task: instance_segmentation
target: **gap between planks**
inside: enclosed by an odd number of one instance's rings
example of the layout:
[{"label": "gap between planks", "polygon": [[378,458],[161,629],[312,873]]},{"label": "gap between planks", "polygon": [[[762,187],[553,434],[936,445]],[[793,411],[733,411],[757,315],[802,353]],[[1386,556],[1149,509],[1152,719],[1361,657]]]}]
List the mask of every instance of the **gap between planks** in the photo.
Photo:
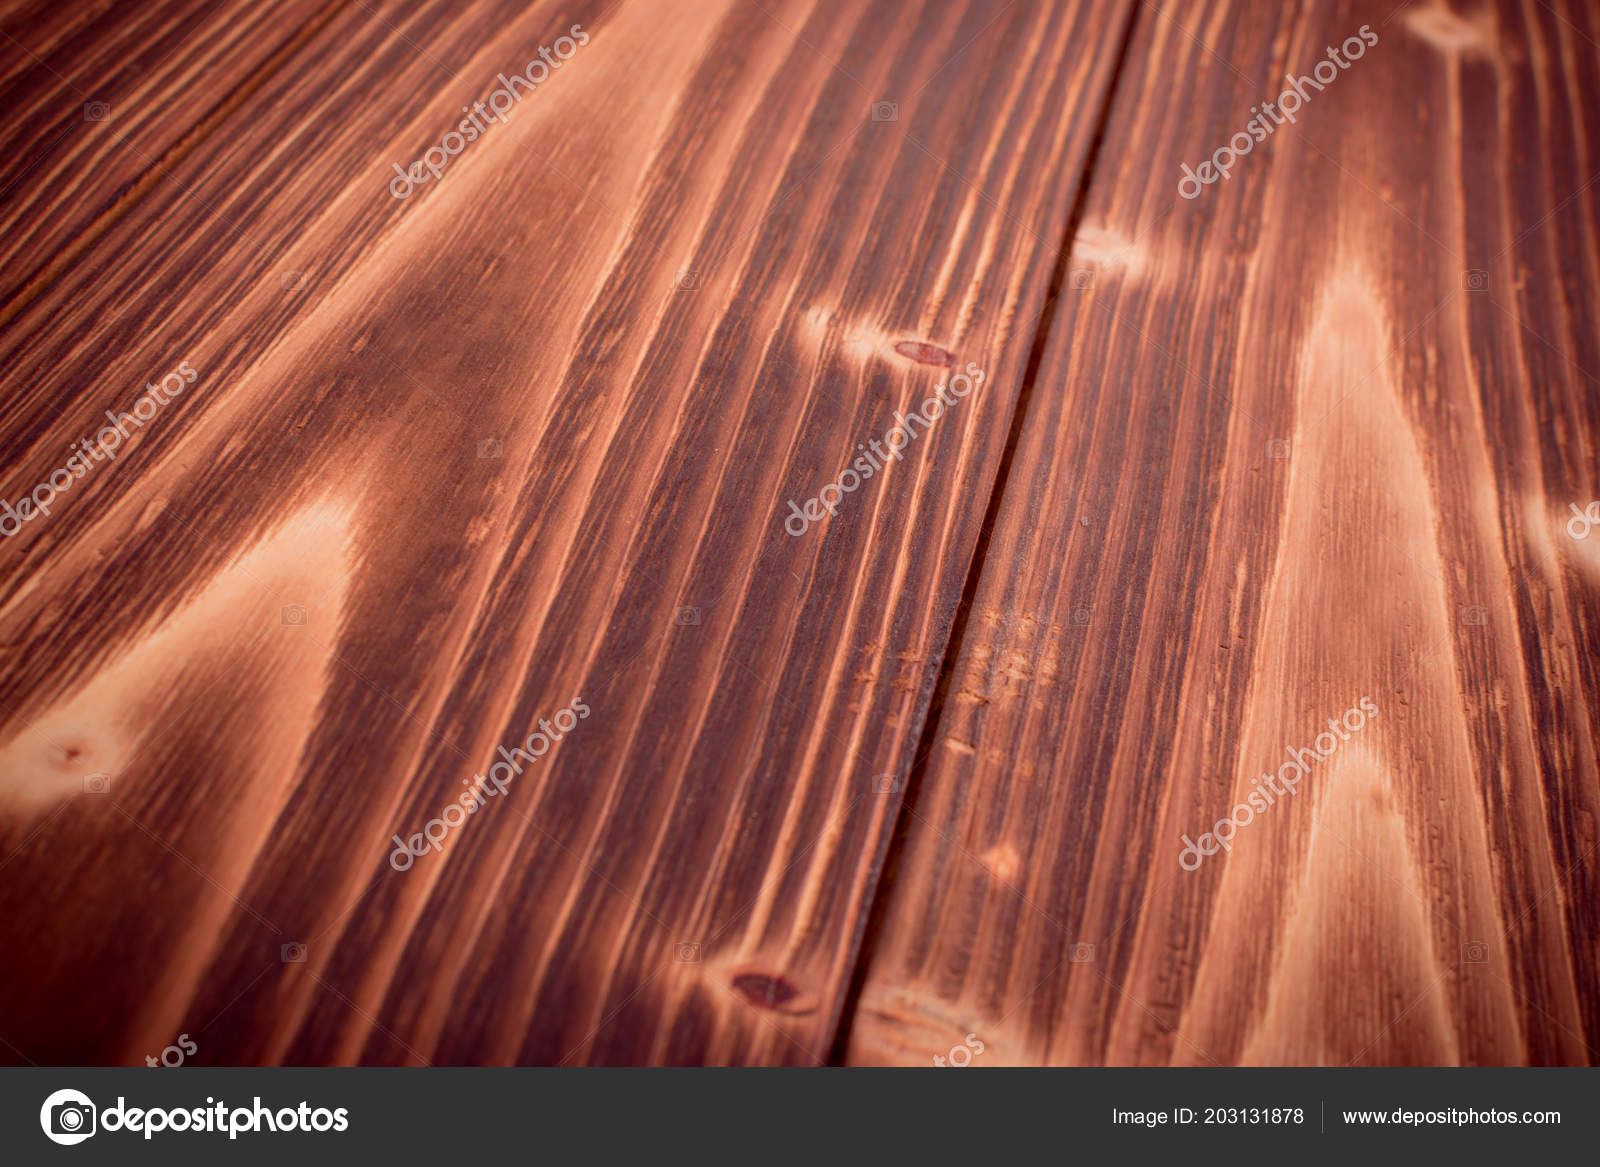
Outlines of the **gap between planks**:
[{"label": "gap between planks", "polygon": [[844,1067],[852,1027],[886,912],[906,834],[907,818],[913,812],[922,774],[941,726],[943,709],[986,560],[991,537],[1003,501],[1015,454],[1026,423],[1072,252],[1098,168],[1102,148],[1142,7],[1136,0],[1125,17],[1083,165],[1083,172],[1066,220],[1032,341],[1004,446],[954,618],[942,653],[935,689],[913,755],[893,826],[885,832],[885,841],[856,944],[856,954],[826,1064]]}]

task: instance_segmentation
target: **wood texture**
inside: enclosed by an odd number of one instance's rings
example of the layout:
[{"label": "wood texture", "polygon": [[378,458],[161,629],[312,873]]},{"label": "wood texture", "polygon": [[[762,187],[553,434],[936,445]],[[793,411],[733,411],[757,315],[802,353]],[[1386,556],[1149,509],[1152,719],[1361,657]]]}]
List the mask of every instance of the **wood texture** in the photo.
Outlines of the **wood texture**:
[{"label": "wood texture", "polygon": [[[1143,6],[1039,374],[907,809],[849,1042],[852,1062],[925,1064],[975,1032],[986,1064],[1585,1064],[1600,1058],[1600,857],[1596,853],[1600,546],[1568,535],[1569,506],[1600,498],[1599,30],[1592,5],[1553,3]],[[1273,97],[1366,23],[1380,41],[1197,199],[1178,197],[1179,165],[1203,161]],[[1193,872],[1180,868],[1181,836],[1196,838],[1248,797],[1253,781],[1366,697],[1379,712]]]},{"label": "wood texture", "polygon": [[0,9],[0,246],[0,323],[11,318],[24,302],[76,258],[332,14],[337,5],[308,0],[264,4],[233,0],[165,0],[161,3],[61,3],[57,0],[22,0]]},{"label": "wood texture", "polygon": [[[16,1061],[137,1063],[186,1031],[207,1063],[814,1062],[828,1055],[899,792],[942,659],[1083,165],[1132,9],[1126,3],[764,3],[523,5],[483,2],[340,10],[0,334],[8,500],[62,465],[69,444],[184,361],[198,381],[6,545],[0,564],[0,785],[11,805],[0,827],[0,941],[29,958],[0,985],[0,1049]],[[828,521],[798,539],[783,533],[788,500],[812,496],[944,376],[943,357],[984,370],[985,383]],[[581,700],[592,711],[568,739],[409,871],[390,869],[391,835],[415,832],[542,719]],[[592,42],[409,200],[392,199],[387,183],[493,87],[576,22]],[[92,774],[109,775],[107,793],[77,794]]]},{"label": "wood texture", "polygon": [[[83,4],[0,4],[0,91],[10,148],[0,166],[0,934],[0,1062],[139,1065],[185,1033],[204,1064],[902,1063],[1043,1064],[1556,1064],[1600,1062],[1600,535],[1572,533],[1600,503],[1600,21],[1580,0],[1166,4],[1150,0],[700,0]],[[579,28],[572,54],[405,199],[390,186],[511,74]],[[1376,38],[1218,180],[1184,198],[1178,181],[1365,26]],[[982,380],[801,535],[785,522],[956,374]],[[7,510],[172,375],[183,387],[26,522]],[[399,869],[394,848],[516,760],[522,773]]]}]

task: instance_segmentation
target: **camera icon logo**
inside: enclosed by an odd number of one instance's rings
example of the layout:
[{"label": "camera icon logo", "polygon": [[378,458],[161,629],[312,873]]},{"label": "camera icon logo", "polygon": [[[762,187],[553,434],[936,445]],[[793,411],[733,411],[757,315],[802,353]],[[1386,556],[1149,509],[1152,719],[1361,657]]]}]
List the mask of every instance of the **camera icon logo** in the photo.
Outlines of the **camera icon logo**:
[{"label": "camera icon logo", "polygon": [[305,943],[299,942],[290,942],[280,946],[280,958],[282,963],[304,963],[307,958],[307,947]]},{"label": "camera icon logo", "polygon": [[1092,611],[1089,607],[1083,606],[1075,607],[1072,613],[1072,621],[1074,625],[1081,626],[1088,626],[1092,621]]},{"label": "camera icon logo", "polygon": [[871,120],[877,122],[898,121],[898,103],[880,101],[873,103],[871,110]]},{"label": "camera icon logo", "polygon": [[84,790],[86,794],[109,794],[110,776],[102,772],[95,772],[84,776]]},{"label": "camera icon logo", "polygon": [[289,270],[281,272],[279,276],[280,289],[284,291],[295,291],[304,287],[307,282],[307,276],[302,272]]},{"label": "camera icon logo", "polygon": [[1268,459],[1277,460],[1287,460],[1290,455],[1290,443],[1288,439],[1278,438],[1268,439],[1266,446]]},{"label": "camera icon logo", "polygon": [[1487,609],[1481,605],[1464,606],[1460,610],[1460,620],[1463,625],[1472,626],[1482,626],[1487,624]]},{"label": "camera icon logo", "polygon": [[97,1132],[97,1111],[94,1103],[83,1093],[70,1089],[61,1089],[54,1092],[47,1097],[40,1111],[40,1122],[45,1135],[58,1145],[77,1145]]},{"label": "camera icon logo", "polygon": [[1095,961],[1095,945],[1091,943],[1084,943],[1080,942],[1072,944],[1069,954],[1070,963],[1091,963]]},{"label": "camera icon logo", "polygon": [[94,122],[105,121],[110,117],[110,108],[108,103],[96,101],[84,104],[84,117],[86,121]]},{"label": "camera icon logo", "polygon": [[698,963],[701,959],[701,950],[698,942],[680,942],[675,945],[674,958],[679,963]]},{"label": "camera icon logo", "polygon": [[1463,962],[1468,963],[1486,963],[1488,955],[1488,947],[1486,943],[1481,941],[1469,941],[1463,945]]},{"label": "camera icon logo", "polygon": [[281,607],[281,621],[284,626],[303,626],[307,624],[308,610],[300,605],[291,604]]},{"label": "camera icon logo", "polygon": [[675,614],[675,624],[682,626],[696,626],[701,624],[701,613],[698,607],[679,607]]},{"label": "camera icon logo", "polygon": [[1463,285],[1466,290],[1473,291],[1479,291],[1487,289],[1489,282],[1489,273],[1482,269],[1470,269],[1464,272]]},{"label": "camera icon logo", "polygon": [[1074,290],[1085,290],[1092,287],[1094,272],[1090,269],[1072,269],[1068,275],[1068,285]]},{"label": "camera icon logo", "polygon": [[692,291],[698,289],[701,285],[701,277],[697,271],[689,269],[677,271],[674,281],[676,287],[683,291]]},{"label": "camera icon logo", "polygon": [[874,776],[872,785],[874,793],[880,795],[886,795],[898,793],[901,788],[899,781],[891,774],[885,773]]}]

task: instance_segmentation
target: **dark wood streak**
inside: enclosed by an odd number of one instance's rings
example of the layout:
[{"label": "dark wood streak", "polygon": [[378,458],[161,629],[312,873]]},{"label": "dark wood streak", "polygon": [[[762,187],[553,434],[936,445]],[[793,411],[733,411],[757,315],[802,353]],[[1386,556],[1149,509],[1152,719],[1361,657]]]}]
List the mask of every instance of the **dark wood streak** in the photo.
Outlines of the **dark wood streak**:
[{"label": "dark wood streak", "polygon": [[340,4],[305,0],[268,4],[190,0],[158,4],[64,4],[51,0],[28,0],[0,16],[0,108],[5,111],[0,146],[0,325],[11,319],[29,299],[54,280],[332,16]]}]

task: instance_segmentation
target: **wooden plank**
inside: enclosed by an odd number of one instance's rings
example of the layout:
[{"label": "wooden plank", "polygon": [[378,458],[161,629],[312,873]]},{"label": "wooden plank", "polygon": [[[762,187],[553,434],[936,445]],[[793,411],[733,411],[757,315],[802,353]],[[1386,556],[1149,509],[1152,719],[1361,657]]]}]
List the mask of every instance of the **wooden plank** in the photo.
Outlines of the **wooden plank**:
[{"label": "wooden plank", "polygon": [[56,0],[22,0],[0,14],[0,155],[0,321],[9,320],[23,304],[65,268],[330,18],[337,5],[315,0],[268,4],[183,0],[160,4],[60,3]]},{"label": "wooden plank", "polygon": [[[0,987],[0,1037],[18,1060],[135,1061],[187,1031],[211,1062],[809,1062],[826,1055],[898,795],[891,789],[921,728],[1087,149],[1130,10],[1121,1],[1014,5],[784,2],[620,5],[424,4],[401,20],[346,10],[2,335],[9,500],[61,464],[68,442],[184,361],[198,380],[4,547],[0,783],[14,806],[1,828],[0,938],[30,945],[31,961]],[[462,113],[576,21],[592,42],[403,202],[387,189]],[[785,518],[969,361],[984,381],[824,522],[791,537]],[[493,763],[562,715],[579,725],[431,851],[393,870],[391,836],[419,832]],[[61,799],[103,771],[108,792]]]},{"label": "wooden plank", "polygon": [[[1600,305],[1598,297],[1600,28],[1591,6],[1551,4],[1436,5],[1148,6],[1141,12],[1061,301],[932,726],[881,911],[847,1052],[854,1063],[924,1063],[984,1044],[975,1064],[1580,1064],[1600,1059],[1600,857],[1596,853],[1600,541],[1569,536],[1570,506],[1600,498]],[[1181,168],[1210,158],[1286,87],[1365,26],[1379,39],[1255,143],[1222,180],[1177,190]]]}]

